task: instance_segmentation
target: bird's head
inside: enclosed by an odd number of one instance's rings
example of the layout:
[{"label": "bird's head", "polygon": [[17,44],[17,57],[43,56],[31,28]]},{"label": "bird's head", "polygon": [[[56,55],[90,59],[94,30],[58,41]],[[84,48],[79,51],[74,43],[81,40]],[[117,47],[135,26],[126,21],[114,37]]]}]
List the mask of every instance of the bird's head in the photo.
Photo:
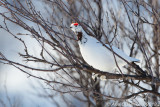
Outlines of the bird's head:
[{"label": "bird's head", "polygon": [[77,23],[72,23],[70,26],[71,30],[77,35],[78,42],[80,40],[81,42],[82,38],[82,27]]},{"label": "bird's head", "polygon": [[82,32],[82,27],[77,23],[72,23],[70,26],[71,30],[75,32],[75,33],[80,32]]}]

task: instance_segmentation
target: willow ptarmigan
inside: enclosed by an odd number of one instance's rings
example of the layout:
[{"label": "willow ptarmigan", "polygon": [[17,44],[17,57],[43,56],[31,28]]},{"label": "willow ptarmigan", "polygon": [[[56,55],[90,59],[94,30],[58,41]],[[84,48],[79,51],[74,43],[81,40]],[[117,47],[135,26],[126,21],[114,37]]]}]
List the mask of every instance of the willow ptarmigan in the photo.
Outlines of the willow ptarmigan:
[{"label": "willow ptarmigan", "polygon": [[[117,66],[115,62],[115,57],[118,65],[118,66],[122,66],[126,65],[126,63],[123,59],[124,59],[127,61],[130,63],[133,62],[139,62],[139,60],[132,57],[130,57],[124,53],[124,52],[117,48],[113,46],[112,45],[112,49],[107,43],[106,46],[106,47],[101,44],[97,39],[88,35],[78,23],[72,23],[70,26],[71,30],[74,32],[77,37],[78,42],[81,54],[84,60],[90,65],[94,68],[95,68],[101,71],[113,73],[113,70],[117,68]],[[117,55],[113,55],[113,52],[117,54],[121,57],[124,58],[122,59],[118,57]],[[107,46],[109,49],[106,48]],[[109,50],[110,49],[112,50]]]}]

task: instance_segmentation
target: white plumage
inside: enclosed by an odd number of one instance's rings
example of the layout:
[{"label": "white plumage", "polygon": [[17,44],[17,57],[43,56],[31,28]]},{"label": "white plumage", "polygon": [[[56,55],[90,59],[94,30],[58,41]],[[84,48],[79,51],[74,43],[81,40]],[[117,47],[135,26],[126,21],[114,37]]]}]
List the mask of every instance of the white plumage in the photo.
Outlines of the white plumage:
[{"label": "white plumage", "polygon": [[[115,62],[115,59],[113,55],[113,52],[108,49],[100,43],[99,42],[97,39],[90,36],[85,33],[81,26],[78,25],[78,23],[72,23],[70,27],[74,32],[77,36],[78,38],[78,42],[80,49],[81,54],[83,58],[88,64],[97,69],[102,71],[107,72],[113,73],[113,70],[117,68],[117,66]],[[130,62],[139,62],[139,60],[134,58],[130,57],[124,53],[124,52],[117,48],[113,46],[112,45],[112,50],[127,61]],[[116,56],[116,60],[119,67],[123,66],[127,63],[126,62],[122,60],[122,59],[115,55]],[[105,45],[109,48],[111,47],[107,44]]]}]

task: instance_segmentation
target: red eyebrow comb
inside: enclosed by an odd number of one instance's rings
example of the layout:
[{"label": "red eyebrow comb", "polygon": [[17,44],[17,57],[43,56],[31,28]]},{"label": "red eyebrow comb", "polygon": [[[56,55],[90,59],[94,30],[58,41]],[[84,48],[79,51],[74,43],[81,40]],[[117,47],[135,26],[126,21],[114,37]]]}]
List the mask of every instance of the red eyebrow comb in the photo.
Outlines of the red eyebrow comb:
[{"label": "red eyebrow comb", "polygon": [[75,26],[78,26],[78,23],[74,23]]}]

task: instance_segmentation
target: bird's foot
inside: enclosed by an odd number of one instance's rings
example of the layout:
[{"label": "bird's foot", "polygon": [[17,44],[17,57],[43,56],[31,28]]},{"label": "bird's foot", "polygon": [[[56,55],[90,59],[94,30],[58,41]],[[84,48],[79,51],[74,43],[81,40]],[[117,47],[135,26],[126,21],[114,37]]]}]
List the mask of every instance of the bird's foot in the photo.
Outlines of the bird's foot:
[{"label": "bird's foot", "polygon": [[95,82],[97,80],[95,79],[106,80],[106,76],[105,75],[101,75],[101,76],[98,74],[92,73],[92,78]]},{"label": "bird's foot", "polygon": [[95,82],[97,78],[98,80],[98,74],[92,73],[92,78]]},{"label": "bird's foot", "polygon": [[106,80],[106,76],[105,75],[101,75],[100,78],[100,80]]}]

